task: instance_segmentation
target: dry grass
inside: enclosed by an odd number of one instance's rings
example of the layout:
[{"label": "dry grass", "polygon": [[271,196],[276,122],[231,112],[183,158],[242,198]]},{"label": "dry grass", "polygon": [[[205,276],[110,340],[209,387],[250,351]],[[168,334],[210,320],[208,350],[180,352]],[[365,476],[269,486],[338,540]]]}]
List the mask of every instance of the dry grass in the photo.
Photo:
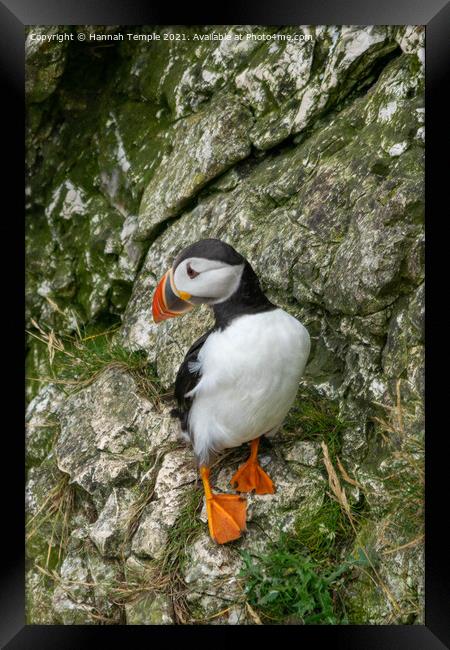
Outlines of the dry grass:
[{"label": "dry grass", "polygon": [[[354,517],[351,510],[345,491],[331,462],[327,446],[323,441],[322,443],[323,457],[323,461],[328,475],[329,485],[332,491],[332,496],[338,503],[347,517],[356,537],[358,533]],[[401,608],[393,595],[379,574],[372,560],[371,555],[364,546],[359,545],[359,549],[362,553],[371,569],[373,576],[369,574],[371,579],[382,589],[395,611],[400,615]],[[357,481],[348,477],[353,484],[357,484]]]},{"label": "dry grass", "polygon": [[[406,551],[422,543],[424,539],[424,455],[423,439],[411,433],[415,415],[401,403],[401,381],[396,386],[396,403],[392,406],[376,403],[385,410],[386,415],[374,417],[382,442],[385,458],[392,466],[394,470],[384,477],[382,473],[373,478],[382,483],[389,510],[378,523],[374,522],[377,527],[376,545],[379,551],[374,553],[371,541],[369,546],[361,541],[361,537],[358,532],[363,524],[368,522],[370,517],[370,507],[363,513],[355,512],[350,504],[342,481],[358,489],[366,498],[369,504],[373,495],[370,483],[349,474],[336,454],[334,463],[326,443],[322,441],[323,461],[328,477],[330,491],[329,495],[339,506],[352,528],[357,545],[357,549],[367,560],[367,567],[361,567],[360,571],[376,586],[377,590],[381,589],[391,606],[389,623],[406,621],[409,616],[417,616],[419,612],[417,599],[406,597],[399,603],[382,577],[378,563],[382,557],[388,557],[395,553]],[[392,545],[392,539],[399,540],[396,544]]]},{"label": "dry grass", "polygon": [[139,392],[152,401],[157,408],[161,407],[161,401],[168,397],[162,390],[154,371],[143,353],[130,351],[121,346],[113,335],[118,328],[111,329],[93,334],[83,336],[79,330],[74,336],[56,336],[53,330],[46,330],[37,323],[32,321],[35,331],[27,330],[27,334],[38,342],[46,351],[47,355],[46,372],[37,377],[27,374],[27,382],[36,382],[46,384],[51,383],[59,385],[68,393],[79,390],[89,385],[107,368],[114,368],[126,370],[133,376],[137,384]]},{"label": "dry grass", "polygon": [[69,483],[70,476],[66,474],[61,474],[61,478],[56,483],[42,503],[37,511],[26,523],[26,542],[30,543],[46,523],[51,521],[51,529],[45,565],[45,569],[49,567],[52,549],[57,545],[58,552],[57,556],[56,565],[60,564],[69,537],[70,521],[71,516],[74,509],[75,497],[75,487]]},{"label": "dry grass", "polygon": [[321,444],[323,455],[323,460],[328,476],[329,486],[332,492],[332,498],[335,498],[343,510],[352,525],[354,525],[354,520],[348,500],[344,488],[342,488],[340,481],[332,463],[330,457],[327,445],[323,440]]},{"label": "dry grass", "polygon": [[386,412],[386,418],[378,417],[374,418],[383,441],[384,447],[390,458],[393,470],[390,474],[380,477],[384,484],[384,488],[388,492],[393,505],[392,510],[400,515],[405,534],[411,538],[400,544],[405,548],[411,546],[424,538],[424,516],[425,502],[424,498],[425,484],[424,443],[423,435],[412,434],[412,426],[416,415],[402,405],[401,396],[401,383],[399,379],[396,386],[396,404],[392,406],[382,405]]}]

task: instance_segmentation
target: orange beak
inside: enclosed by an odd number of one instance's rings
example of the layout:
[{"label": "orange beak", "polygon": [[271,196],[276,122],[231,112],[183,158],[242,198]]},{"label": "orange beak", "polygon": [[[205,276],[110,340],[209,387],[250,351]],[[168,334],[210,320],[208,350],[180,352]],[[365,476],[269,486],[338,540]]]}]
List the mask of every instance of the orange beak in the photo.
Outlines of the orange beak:
[{"label": "orange beak", "polygon": [[192,309],[195,306],[187,300],[192,297],[187,293],[178,291],[175,287],[173,279],[173,272],[171,268],[163,277],[157,286],[153,297],[152,306],[152,312],[155,323],[184,314]]}]

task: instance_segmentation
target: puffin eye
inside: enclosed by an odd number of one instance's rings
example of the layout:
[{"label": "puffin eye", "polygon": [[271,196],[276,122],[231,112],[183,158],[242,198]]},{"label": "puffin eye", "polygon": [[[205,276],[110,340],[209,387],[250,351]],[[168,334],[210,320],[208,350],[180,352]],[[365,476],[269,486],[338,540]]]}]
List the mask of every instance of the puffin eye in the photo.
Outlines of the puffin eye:
[{"label": "puffin eye", "polygon": [[189,262],[187,265],[187,273],[189,277],[190,278],[192,279],[199,275],[199,273],[194,270],[191,266]]}]

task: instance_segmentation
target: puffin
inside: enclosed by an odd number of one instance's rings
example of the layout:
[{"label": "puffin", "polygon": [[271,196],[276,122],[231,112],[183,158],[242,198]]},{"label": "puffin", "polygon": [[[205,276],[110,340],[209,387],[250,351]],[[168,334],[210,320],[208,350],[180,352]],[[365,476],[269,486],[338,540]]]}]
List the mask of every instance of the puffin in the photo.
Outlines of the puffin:
[{"label": "puffin", "polygon": [[[217,239],[209,238],[195,242],[180,252],[157,285],[152,299],[152,313],[155,324],[183,315],[198,305],[207,304],[213,311],[216,324],[189,347],[176,376],[174,394],[177,406],[170,414],[179,420],[181,436],[191,444],[196,457],[205,495],[209,532],[215,543],[222,544],[238,539],[246,529],[246,499],[241,494],[254,491],[257,495],[273,494],[276,486],[258,463],[258,448],[262,436],[272,437],[278,431],[294,400],[310,351],[310,337],[306,328],[294,317],[269,300],[262,290],[257,276],[250,263],[229,244]],[[231,485],[237,493],[213,493],[210,482],[210,465],[223,450],[239,446],[250,442],[250,456],[231,478]]]}]

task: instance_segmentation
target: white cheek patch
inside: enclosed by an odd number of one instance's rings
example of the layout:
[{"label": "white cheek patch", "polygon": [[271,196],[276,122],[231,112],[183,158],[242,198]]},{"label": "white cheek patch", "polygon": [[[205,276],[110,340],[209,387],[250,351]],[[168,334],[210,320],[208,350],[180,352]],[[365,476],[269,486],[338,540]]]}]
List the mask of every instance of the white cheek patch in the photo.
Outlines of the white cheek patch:
[{"label": "white cheek patch", "polygon": [[[174,282],[177,290],[187,293],[194,297],[212,299],[208,302],[216,303],[225,301],[236,291],[239,285],[244,267],[244,264],[238,265],[230,265],[223,262],[192,257],[185,260],[179,264],[174,273]],[[194,278],[190,278],[187,273],[188,264],[194,270],[200,274]]]},{"label": "white cheek patch", "polygon": [[244,267],[244,263],[243,265],[228,266],[226,276],[223,272],[221,277],[217,277],[217,288],[221,290],[214,293],[210,296],[218,299],[213,302],[218,303],[223,302],[232,296],[238,288],[240,283]]}]

